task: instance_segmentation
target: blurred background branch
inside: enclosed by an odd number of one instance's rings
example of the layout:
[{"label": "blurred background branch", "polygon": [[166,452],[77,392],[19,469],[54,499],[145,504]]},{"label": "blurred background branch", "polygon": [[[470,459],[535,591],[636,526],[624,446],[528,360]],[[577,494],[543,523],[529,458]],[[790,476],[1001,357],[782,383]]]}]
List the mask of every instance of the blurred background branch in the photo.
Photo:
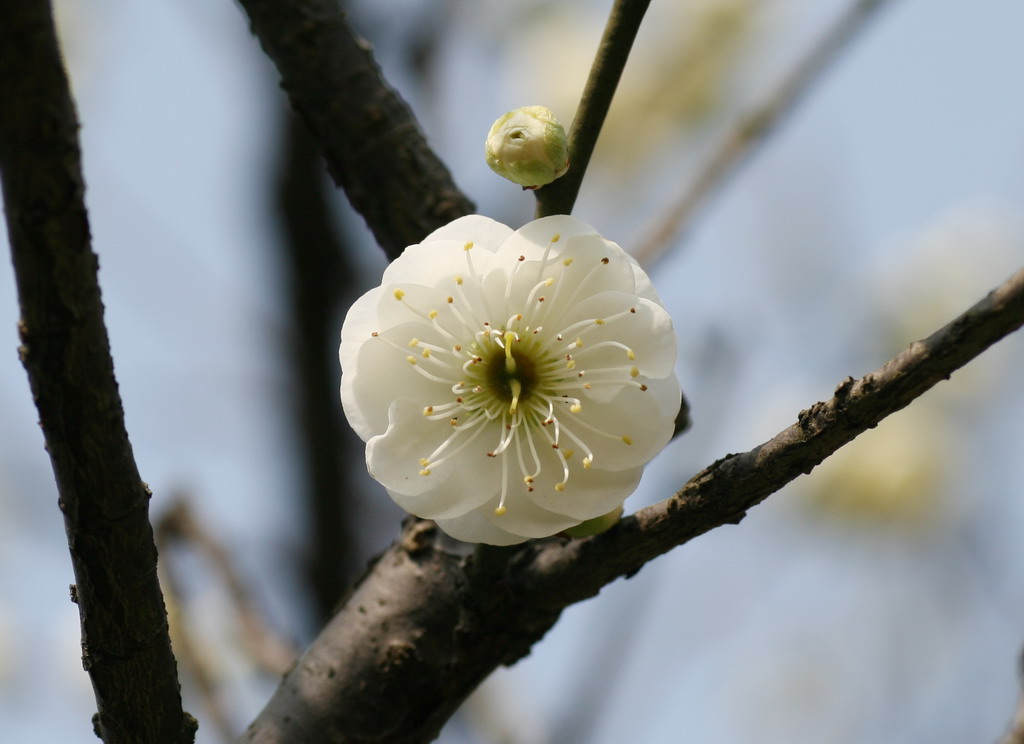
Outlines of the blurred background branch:
[{"label": "blurred background branch", "polygon": [[732,176],[756,146],[762,143],[785,116],[791,113],[811,87],[818,81],[856,37],[865,30],[868,24],[891,0],[854,0],[809,52],[766,98],[763,103],[740,117],[718,142],[668,211],[652,225],[633,250],[633,255],[641,264],[649,266],[680,240],[680,236],[690,228],[704,202]]},{"label": "blurred background branch", "polygon": [[309,538],[304,560],[320,623],[324,621],[357,575],[362,563],[354,544],[356,528],[352,517],[358,514],[357,483],[352,477],[363,457],[363,444],[345,423],[339,401],[340,380],[337,356],[338,329],[345,305],[353,300],[359,287],[350,244],[337,225],[324,187],[322,154],[303,122],[289,111],[282,112],[282,151],[274,197],[282,231],[279,244],[287,278],[286,290],[293,331],[283,339],[285,357],[292,362],[294,417],[298,431],[298,452],[301,459]]}]

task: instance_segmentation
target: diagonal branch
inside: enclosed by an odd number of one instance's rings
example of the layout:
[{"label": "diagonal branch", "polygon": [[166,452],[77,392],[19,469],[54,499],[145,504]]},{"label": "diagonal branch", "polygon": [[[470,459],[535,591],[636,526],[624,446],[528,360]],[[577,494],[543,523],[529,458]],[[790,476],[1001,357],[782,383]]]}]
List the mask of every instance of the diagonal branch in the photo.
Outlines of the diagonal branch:
[{"label": "diagonal branch", "polygon": [[726,456],[697,474],[673,497],[625,519],[606,533],[581,540],[546,539],[508,548],[479,547],[474,554],[440,534],[429,522],[409,520],[400,539],[379,557],[348,600],[298,662],[240,742],[251,744],[430,741],[466,696],[498,665],[515,663],[554,625],[564,607],[597,594],[606,583],[639,570],[647,561],[720,525],[738,523],[748,510],[803,473],[807,473],[849,441],[908,404],[996,342],[1024,325],[1024,270],[1020,271],[957,319],[859,380],[848,378],[840,383],[833,398],[801,412],[796,423],[747,453]]},{"label": "diagonal branch", "polygon": [[156,551],[148,516],[149,488],[141,481],[128,439],[110,353],[84,201],[76,117],[60,55],[48,0],[0,0],[0,137],[0,168],[8,230],[21,310],[21,357],[28,374],[58,488],[76,581],[71,597],[79,604],[82,628],[83,663],[91,678],[98,705],[95,729],[105,742],[147,742],[181,744],[192,741],[196,722],[182,710],[176,668],[170,645],[165,608],[156,575]]},{"label": "diagonal branch", "polygon": [[798,421],[765,443],[745,453],[726,456],[697,474],[673,498],[642,510],[612,530],[587,541],[576,541],[565,546],[537,545],[529,569],[541,588],[565,596],[565,586],[574,587],[570,595],[577,601],[597,593],[601,586],[618,577],[633,573],[651,559],[720,525],[739,523],[747,511],[797,477],[807,473],[861,433],[876,426],[882,419],[901,409],[1001,339],[1024,325],[1024,268],[959,317],[923,340],[917,341],[879,369],[857,380],[848,377],[837,386],[834,397],[799,413]]},{"label": "diagonal branch", "polygon": [[406,246],[417,242],[435,229],[475,210],[473,205],[454,183],[448,170],[429,147],[409,107],[383,79],[367,42],[352,35],[337,0],[238,0],[250,18],[251,29],[281,74],[283,88],[322,148],[331,176],[346,192],[354,208],[362,214],[388,258],[396,258]]}]

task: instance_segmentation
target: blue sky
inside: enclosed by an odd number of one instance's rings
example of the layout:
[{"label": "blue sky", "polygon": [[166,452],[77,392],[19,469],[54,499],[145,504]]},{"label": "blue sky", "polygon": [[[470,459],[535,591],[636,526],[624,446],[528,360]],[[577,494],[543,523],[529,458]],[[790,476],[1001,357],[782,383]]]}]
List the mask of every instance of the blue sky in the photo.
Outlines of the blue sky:
[{"label": "blue sky", "polygon": [[[481,731],[519,721],[521,742],[564,741],[585,730],[587,743],[696,741],[845,742],[994,740],[1009,720],[1017,694],[1014,660],[1024,642],[1022,467],[1024,400],[1015,386],[1024,350],[1019,335],[913,408],[927,409],[914,435],[944,475],[942,521],[927,530],[835,519],[808,505],[817,474],[771,498],[740,526],[717,530],[573,609],[525,662],[499,673],[442,742],[489,741]],[[654,276],[680,331],[680,376],[694,407],[696,426],[651,468],[627,509],[667,497],[694,472],[729,451],[746,450],[780,430],[847,375],[863,375],[1024,264],[1024,101],[1018,93],[1024,6],[1012,0],[901,0],[885,11],[702,214],[691,239],[673,250]],[[265,196],[282,105],[274,74],[233,3],[100,0],[87,13],[68,1],[64,25],[79,108],[89,206],[117,372],[136,455],[159,512],[175,490],[185,490],[258,586],[257,595],[279,626],[304,628],[290,561],[301,548],[302,521],[294,506],[294,450],[286,410],[285,322]],[[93,701],[78,660],[76,611],[66,597],[72,576],[52,479],[16,347],[17,302],[8,262],[0,271],[0,438],[0,732],[20,742],[88,741]],[[489,174],[481,144],[492,119],[508,109],[537,102],[546,81],[516,74],[534,29],[513,5],[486,1],[460,8],[437,53],[434,86],[408,95],[431,138],[482,212],[512,222],[529,220],[532,197]],[[575,213],[626,247],[686,183],[684,164],[697,160],[710,137],[701,129],[689,138],[662,142],[660,163],[628,177],[607,166],[620,143],[603,144]],[[843,3],[773,0],[734,72],[717,124],[755,102]],[[437,6],[409,1],[363,8],[366,27],[377,14],[379,55],[398,88],[411,91],[400,44]],[[220,600],[211,589],[201,597],[205,629],[225,647],[222,669],[232,707],[244,722],[268,692],[221,638]],[[386,545],[399,515],[381,495],[362,536],[367,552]],[[606,2],[573,23],[586,43]],[[382,262],[364,235],[368,283]],[[614,682],[587,688],[602,672]]]}]

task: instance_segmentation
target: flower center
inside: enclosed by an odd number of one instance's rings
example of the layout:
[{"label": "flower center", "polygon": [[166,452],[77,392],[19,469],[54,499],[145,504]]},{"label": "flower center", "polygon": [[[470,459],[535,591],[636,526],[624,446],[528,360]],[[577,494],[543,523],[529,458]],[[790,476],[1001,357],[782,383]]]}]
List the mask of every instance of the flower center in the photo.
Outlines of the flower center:
[{"label": "flower center", "polygon": [[[568,302],[574,300],[585,285],[608,265],[608,258],[596,258],[577,275],[567,273],[578,268],[569,257],[560,262],[564,270],[559,283],[554,272],[547,276],[548,252],[559,238],[556,234],[542,258],[534,285],[526,294],[525,301],[513,302],[511,290],[521,263],[517,263],[509,277],[505,293],[505,308],[517,306],[523,310],[507,317],[504,323],[492,324],[492,311],[470,256],[473,243],[464,245],[469,277],[453,275],[453,293],[441,308],[427,309],[413,306],[402,289],[394,289],[394,297],[423,322],[433,342],[411,337],[404,346],[395,340],[387,340],[423,378],[443,384],[451,392],[423,408],[423,415],[451,432],[439,446],[419,457],[420,475],[430,476],[433,470],[468,448],[501,460],[501,490],[496,515],[503,515],[509,487],[516,469],[526,490],[532,491],[545,461],[562,471],[553,489],[564,492],[570,477],[570,461],[578,450],[581,454],[573,467],[591,468],[596,454],[587,442],[599,437],[628,447],[634,443],[627,433],[605,430],[581,414],[587,392],[597,385],[632,386],[644,390],[632,348],[600,331],[629,318],[637,308],[620,309],[603,317],[584,319],[551,330],[542,326],[558,321],[547,312],[563,283],[571,277]],[[470,302],[463,287],[468,281],[482,301]],[[545,450],[555,455],[554,462],[543,454]]]},{"label": "flower center", "polygon": [[504,339],[505,345],[504,349],[496,348],[484,362],[484,374],[485,386],[491,393],[506,403],[510,414],[514,414],[520,406],[528,403],[539,382],[538,364],[530,353],[519,350],[516,335],[512,332],[507,332]]}]

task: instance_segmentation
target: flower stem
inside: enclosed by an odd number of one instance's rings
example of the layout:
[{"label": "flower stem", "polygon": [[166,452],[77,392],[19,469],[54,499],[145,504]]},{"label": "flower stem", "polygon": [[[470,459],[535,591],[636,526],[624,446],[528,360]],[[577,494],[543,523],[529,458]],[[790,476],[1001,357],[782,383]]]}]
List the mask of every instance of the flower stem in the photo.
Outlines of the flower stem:
[{"label": "flower stem", "polygon": [[537,201],[536,218],[557,214],[570,214],[576,199],[587,167],[642,20],[651,0],[615,0],[586,85],[569,133],[569,170],[565,175],[548,185],[535,191]]}]

